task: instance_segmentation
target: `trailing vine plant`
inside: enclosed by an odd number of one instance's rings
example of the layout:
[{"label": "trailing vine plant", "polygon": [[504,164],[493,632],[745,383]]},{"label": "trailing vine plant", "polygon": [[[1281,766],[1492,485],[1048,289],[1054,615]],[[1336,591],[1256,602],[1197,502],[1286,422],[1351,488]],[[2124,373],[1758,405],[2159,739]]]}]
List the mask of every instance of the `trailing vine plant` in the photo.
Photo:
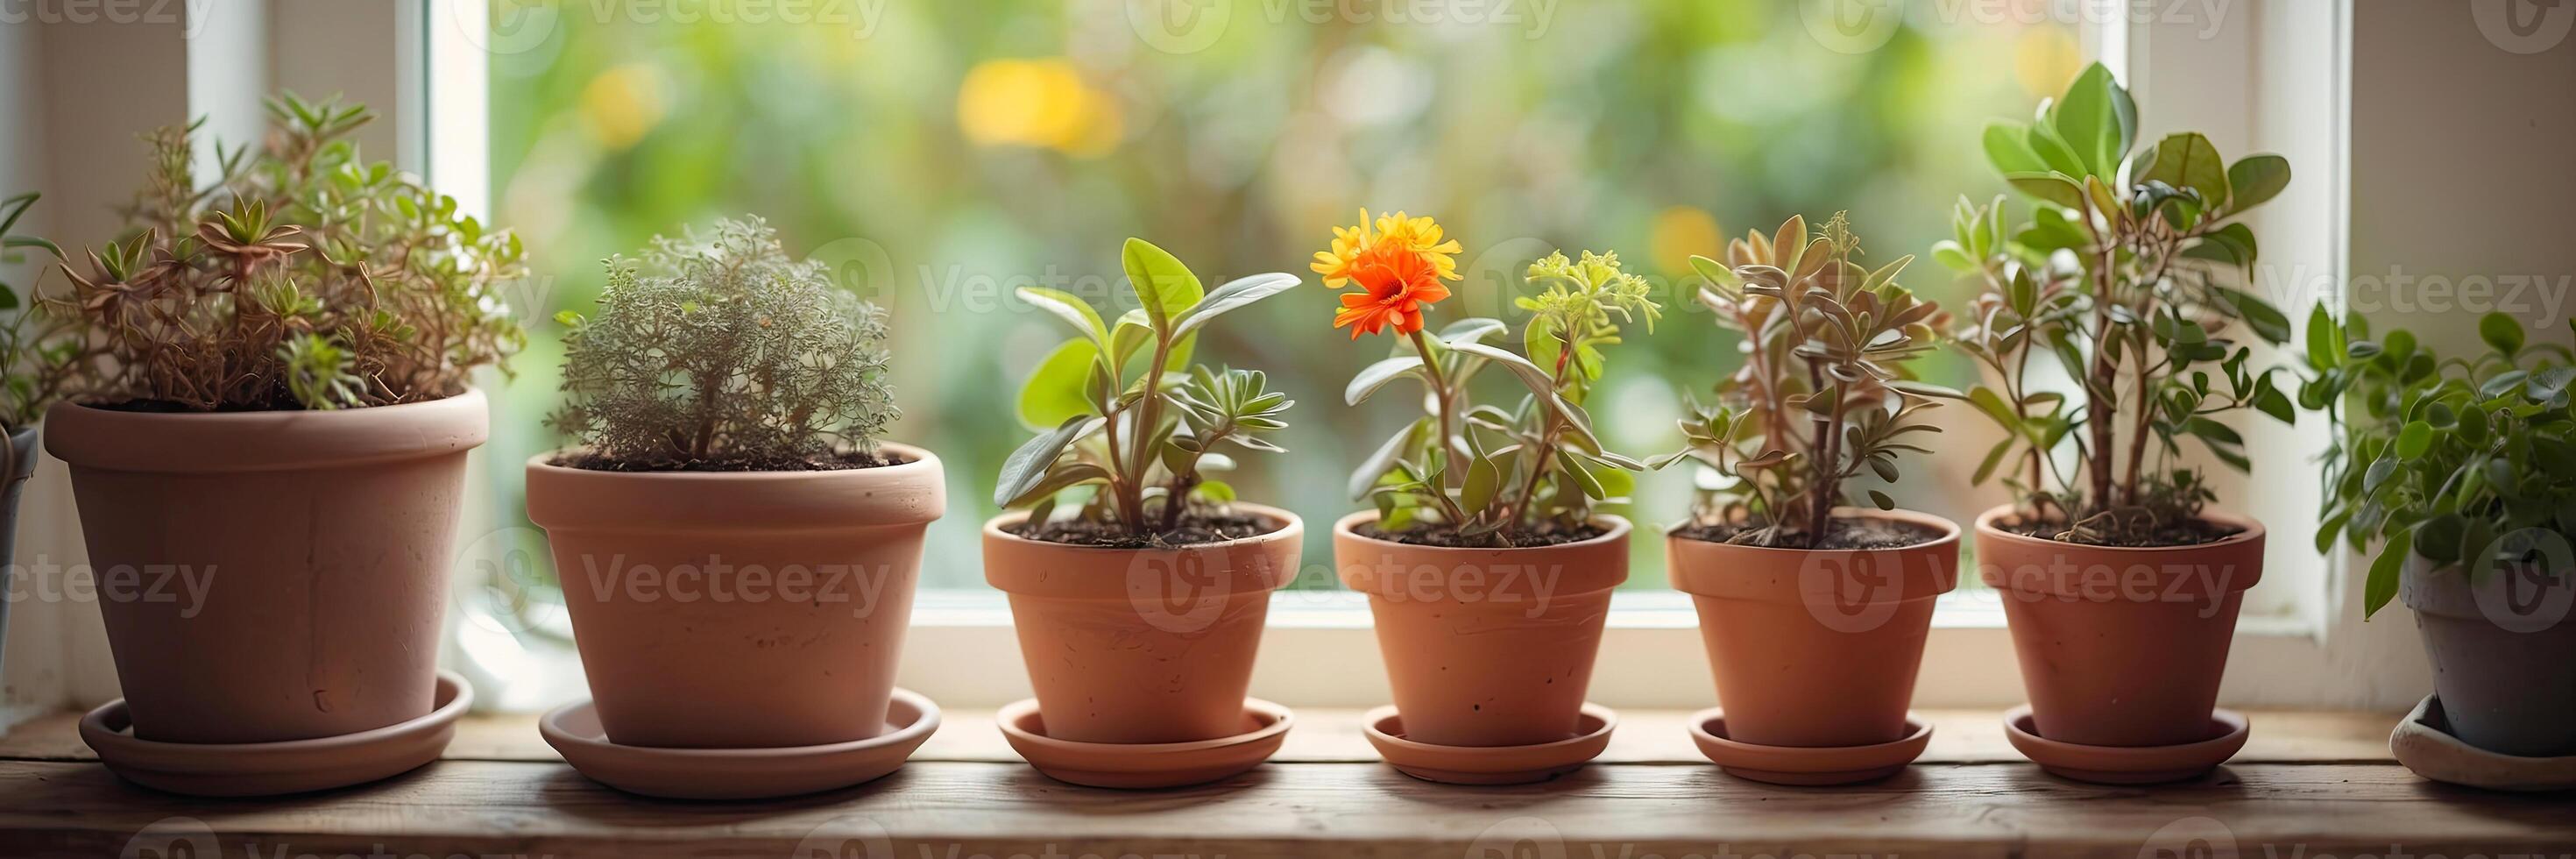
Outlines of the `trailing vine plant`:
[{"label": "trailing vine plant", "polygon": [[[1314,268],[1330,285],[1359,287],[1342,295],[1334,326],[1351,328],[1352,338],[1387,331],[1401,338],[1393,355],[1360,371],[1345,389],[1346,404],[1357,405],[1399,378],[1421,384],[1425,414],[1384,442],[1352,475],[1349,489],[1354,499],[1373,500],[1380,514],[1373,530],[1390,539],[1459,546],[1522,546],[1579,540],[1595,535],[1594,504],[1623,501],[1643,463],[1603,448],[1583,404],[1607,368],[1603,348],[1620,342],[1622,324],[1641,321],[1650,327],[1662,312],[1644,279],[1623,271],[1615,253],[1583,252],[1578,260],[1556,252],[1530,265],[1525,278],[1543,290],[1514,302],[1530,315],[1520,337],[1526,357],[1486,342],[1508,330],[1501,320],[1471,318],[1450,322],[1435,334],[1426,334],[1425,310],[1451,293],[1440,280],[1456,278],[1453,255],[1461,249],[1431,218],[1396,213],[1371,220],[1363,210],[1359,226],[1337,229],[1331,249],[1318,253]],[[1472,401],[1471,384],[1479,371],[1501,366],[1523,391],[1511,408]]]},{"label": "trailing vine plant", "polygon": [[83,330],[78,384],[87,400],[104,406],[201,412],[375,406],[443,398],[463,392],[475,368],[500,362],[525,340],[504,299],[502,285],[524,276],[520,240],[459,211],[456,201],[381,162],[366,162],[349,136],[375,117],[362,106],[307,102],[287,93],[267,101],[273,130],[263,149],[215,147],[218,174],[205,183],[193,172],[196,125],[163,128],[145,137],[153,153],[148,185],[125,212],[130,237],[87,252],[85,271],[66,270],[72,287],[44,302]]},{"label": "trailing vine plant", "polygon": [[[2137,124],[2134,102],[2103,65],[2095,64],[2028,124],[1996,123],[1985,130],[1985,154],[2013,187],[2034,200],[2031,220],[2006,228],[2001,197],[1983,208],[1962,200],[1953,214],[1954,236],[1933,248],[1935,261],[1976,280],[1980,288],[1954,338],[1993,380],[1968,391],[1965,400],[2004,429],[2007,437],[1989,450],[1973,476],[1978,484],[2000,473],[2017,498],[2022,529],[2057,540],[2100,545],[2168,545],[2204,542],[2226,536],[2197,517],[2214,495],[2196,468],[2180,462],[2183,440],[2194,439],[2231,469],[2249,470],[2241,435],[2219,417],[2248,407],[2286,422],[2294,418],[2293,402],[2275,385],[2272,369],[2249,370],[2250,349],[2227,336],[2239,323],[2265,342],[2283,344],[2291,334],[2288,320],[2269,304],[2221,282],[2230,269],[2251,274],[2258,243],[2240,216],[2279,194],[2291,178],[2288,162],[2264,153],[2227,164],[2204,134],[2181,131],[2132,154]],[[2076,385],[2080,400],[2047,388],[2043,367],[2051,363]]]},{"label": "trailing vine plant", "polygon": [[881,464],[876,438],[900,415],[891,398],[885,312],[834,284],[824,263],[791,258],[765,220],[719,220],[711,233],[655,238],[638,262],[618,257],[607,261],[608,279],[593,315],[559,314],[567,328],[562,388],[567,400],[549,423],[578,442],[578,451],[562,464],[613,470],[812,470]]},{"label": "trailing vine plant", "polygon": [[1283,273],[1256,274],[1208,290],[1177,257],[1139,238],[1125,242],[1121,261],[1138,308],[1122,313],[1112,325],[1078,295],[1042,287],[1021,287],[1019,297],[1071,325],[1076,334],[1045,358],[1021,390],[1020,419],[1039,432],[1007,457],[993,496],[1002,508],[1029,511],[1017,533],[1036,539],[1129,547],[1195,543],[1252,536],[1278,526],[1255,517],[1229,515],[1234,488],[1211,476],[1234,466],[1225,448],[1278,454],[1284,450],[1264,436],[1286,429],[1283,417],[1294,401],[1269,389],[1260,370],[1212,369],[1192,363],[1197,333],[1217,317],[1298,285],[1298,277]]},{"label": "trailing vine plant", "polygon": [[[1712,537],[1735,543],[1792,548],[1829,548],[1837,535],[1835,509],[1850,504],[1845,485],[1866,470],[1891,484],[1899,478],[1898,453],[1931,453],[1908,436],[1942,431],[1919,418],[1921,412],[1957,392],[1917,382],[1905,363],[1934,349],[1943,318],[1937,304],[1919,300],[1895,279],[1915,259],[1910,254],[1873,270],[1854,262],[1863,252],[1846,214],[1838,213],[1812,237],[1804,217],[1792,217],[1769,237],[1757,231],[1729,243],[1727,263],[1694,256],[1690,262],[1705,283],[1698,296],[1721,326],[1742,333],[1746,362],[1720,385],[1715,406],[1691,405],[1692,415],[1680,421],[1688,447],[1655,462],[1656,468],[1691,459],[1710,471],[1694,509],[1694,522]],[[1873,488],[1867,495],[1877,509],[1894,510],[1893,499]]]}]

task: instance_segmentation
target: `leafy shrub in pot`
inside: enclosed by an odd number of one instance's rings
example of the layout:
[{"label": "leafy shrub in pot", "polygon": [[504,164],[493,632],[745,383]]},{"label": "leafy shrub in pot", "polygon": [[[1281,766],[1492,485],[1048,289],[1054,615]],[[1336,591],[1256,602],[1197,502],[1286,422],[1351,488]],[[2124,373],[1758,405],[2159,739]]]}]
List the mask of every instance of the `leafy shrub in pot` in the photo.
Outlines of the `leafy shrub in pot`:
[{"label": "leafy shrub in pot", "polygon": [[928,451],[877,439],[897,415],[888,382],[885,314],[832,282],[824,264],[790,258],[772,229],[756,218],[719,221],[710,233],[656,239],[638,263],[614,258],[596,310],[588,316],[566,314],[565,404],[551,421],[574,445],[527,463],[528,515],[547,531],[601,725],[614,743],[636,746],[730,748],[824,745],[873,737],[882,731],[912,602],[926,528],[945,511],[941,462]]},{"label": "leafy shrub in pot", "polygon": [[[2048,739],[2085,745],[2164,746],[2205,740],[2242,593],[2261,576],[2262,524],[2211,509],[2214,496],[2196,468],[2180,462],[2187,441],[2239,471],[2250,467],[2240,434],[2218,417],[2245,408],[2290,421],[2294,406],[2267,370],[2249,369],[2250,350],[2227,336],[2238,326],[2276,345],[2289,338],[2289,323],[2276,309],[2219,281],[2230,268],[2251,268],[2257,242],[2238,216],[2276,195],[2290,178],[2285,159],[2261,154],[2226,165],[2204,135],[2182,131],[2132,154],[2137,122],[2133,101],[2104,68],[2096,64],[2028,125],[1998,123],[1986,131],[1986,152],[1999,171],[2035,203],[2030,221],[2007,230],[2001,198],[1986,208],[1960,202],[1951,239],[1934,248],[1934,258],[1983,286],[1954,333],[1960,348],[1987,370],[1991,384],[1970,390],[1965,400],[2006,431],[1977,468],[1978,483],[1999,475],[2018,500],[1982,515],[1976,525],[1980,576],[2001,591],[2039,733]],[[2080,386],[2073,395],[2040,387],[2051,363]]]},{"label": "leafy shrub in pot", "polygon": [[[1594,504],[1624,496],[1644,464],[1603,448],[1582,405],[1605,370],[1603,348],[1618,342],[1623,322],[1653,322],[1660,311],[1643,279],[1623,271],[1615,254],[1551,255],[1530,265],[1527,279],[1544,290],[1516,302],[1529,316],[1521,337],[1527,357],[1486,342],[1508,330],[1500,320],[1469,318],[1427,332],[1426,310],[1445,297],[1459,247],[1431,220],[1398,213],[1370,221],[1364,211],[1359,226],[1342,228],[1314,265],[1330,285],[1350,285],[1334,323],[1359,336],[1387,331],[1398,337],[1394,355],[1361,371],[1348,386],[1345,400],[1354,406],[1399,379],[1420,384],[1425,413],[1378,448],[1352,475],[1351,494],[1376,506],[1335,523],[1336,566],[1343,584],[1368,596],[1406,738],[1445,746],[1518,746],[1565,740],[1577,729],[1612,590],[1627,577],[1627,520],[1594,512]],[[1472,402],[1471,381],[1487,368],[1501,368],[1525,394],[1514,409]]]},{"label": "leafy shrub in pot", "polygon": [[2366,320],[2353,314],[2339,327],[2320,306],[2309,321],[2306,359],[2312,378],[2299,394],[2304,402],[2326,409],[2338,428],[2325,460],[2327,493],[2316,547],[2327,552],[2341,536],[2356,552],[2379,548],[2365,580],[2365,613],[2374,614],[2397,598],[2410,607],[2435,670],[2435,687],[2450,728],[2464,741],[2497,753],[2533,757],[2576,755],[2576,627],[2567,617],[2576,601],[2576,556],[2568,537],[2576,532],[2576,419],[2569,413],[2576,356],[2559,344],[2529,342],[2521,322],[2500,312],[2482,317],[2479,330],[2489,351],[2473,359],[2444,359],[2402,328],[2373,337]]},{"label": "leafy shrub in pot", "polygon": [[993,499],[1010,512],[989,521],[982,532],[987,581],[1007,594],[1047,737],[1083,743],[1174,743],[1223,738],[1244,731],[1244,703],[1271,593],[1295,578],[1303,521],[1288,511],[1241,502],[1216,475],[1233,464],[1228,451],[1283,452],[1264,436],[1286,427],[1281,417],[1294,402],[1268,388],[1262,372],[1191,364],[1198,332],[1218,316],[1294,287],[1299,279],[1283,273],[1256,274],[1208,290],[1178,258],[1141,239],[1129,239],[1122,249],[1122,267],[1139,306],[1109,323],[1081,297],[1050,288],[1022,288],[1018,296],[1069,324],[1076,334],[1041,363],[1021,392],[1021,418],[1040,432],[1008,456]]},{"label": "leafy shrub in pot", "polygon": [[[48,309],[76,324],[68,360],[77,397],[47,412],[46,448],[69,463],[93,566],[136,587],[107,592],[101,607],[137,737],[205,744],[289,740],[349,734],[426,716],[433,703],[435,661],[467,453],[487,436],[485,399],[467,385],[474,370],[497,362],[522,342],[499,287],[521,273],[518,240],[457,213],[455,201],[360,154],[348,135],[373,117],[364,108],[280,97],[269,103],[275,130],[261,150],[220,148],[221,174],[202,184],[193,173],[194,129],[166,128],[152,135],[150,182],[128,214],[131,237],[90,251],[64,291],[42,297]],[[117,594],[182,593],[177,599],[119,598]]]},{"label": "leafy shrub in pot", "polygon": [[1756,232],[1729,244],[1727,263],[1692,259],[1705,284],[1698,296],[1720,324],[1746,337],[1746,364],[1718,386],[1719,403],[1680,421],[1690,446],[1656,464],[1694,460],[1708,473],[1691,519],[1668,532],[1668,562],[1674,586],[1694,596],[1731,740],[1759,745],[1798,747],[1865,746],[1900,740],[1936,599],[1956,586],[1958,526],[1936,517],[1897,509],[1884,491],[1867,490],[1872,509],[1857,509],[1846,486],[1867,472],[1892,483],[1902,453],[1929,453],[1916,434],[1940,432],[1918,413],[1957,393],[1914,381],[1905,363],[1936,347],[1939,306],[1918,300],[1895,279],[1914,258],[1907,255],[1873,271],[1858,264],[1859,240],[1839,214],[1812,237],[1803,217],[1792,218],[1771,236]]}]

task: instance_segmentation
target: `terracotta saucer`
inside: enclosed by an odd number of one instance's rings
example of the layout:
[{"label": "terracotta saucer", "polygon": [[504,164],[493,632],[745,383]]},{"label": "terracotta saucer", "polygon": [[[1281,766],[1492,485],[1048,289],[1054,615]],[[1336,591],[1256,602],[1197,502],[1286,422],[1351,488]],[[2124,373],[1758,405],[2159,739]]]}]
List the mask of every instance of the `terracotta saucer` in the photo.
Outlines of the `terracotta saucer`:
[{"label": "terracotta saucer", "polygon": [[1582,708],[1577,733],[1563,740],[1524,746],[1475,747],[1434,745],[1408,739],[1394,705],[1377,707],[1363,716],[1365,735],[1389,765],[1410,776],[1432,782],[1463,785],[1509,785],[1547,781],[1580,768],[1604,751],[1618,722],[1615,710],[1587,702]]},{"label": "terracotta saucer", "polygon": [[436,761],[453,736],[455,722],[473,703],[472,689],[458,675],[443,671],[437,674],[433,711],[421,717],[378,729],[331,737],[276,742],[205,744],[158,742],[134,738],[125,699],[119,698],[88,712],[77,726],[80,734],[108,769],[128,781],[169,792],[200,796],[266,796],[327,790],[382,780]]},{"label": "terracotta saucer", "polygon": [[2008,711],[2003,718],[2008,741],[2021,753],[2048,772],[2069,779],[2104,784],[2150,784],[2177,781],[2202,775],[2230,758],[2243,747],[2251,730],[2244,714],[2221,708],[2212,713],[2209,739],[2192,743],[2154,747],[2125,747],[2085,745],[2049,740],[2037,734],[2030,706],[2026,704]]},{"label": "terracotta saucer", "polygon": [[2436,781],[2502,791],[2542,792],[2576,789],[2576,756],[2530,757],[2507,755],[2479,748],[2452,736],[2439,697],[2428,696],[2393,731],[2390,740],[2391,750],[2396,759],[2418,775]]},{"label": "terracotta saucer", "polygon": [[1726,734],[1721,707],[1695,713],[1690,719],[1689,733],[1701,752],[1730,775],[1754,781],[1793,786],[1841,785],[1878,780],[1898,773],[1925,751],[1934,728],[1927,722],[1908,713],[1905,737],[1894,741],[1862,746],[1828,747],[1793,747],[1760,745],[1731,740]]},{"label": "terracotta saucer", "polygon": [[1087,743],[1049,738],[1034,697],[1004,706],[995,718],[1008,743],[1041,773],[1060,781],[1083,786],[1126,789],[1168,788],[1215,782],[1258,767],[1279,749],[1295,718],[1287,707],[1260,699],[1246,698],[1243,733],[1204,741],[1144,744]]},{"label": "terracotta saucer", "polygon": [[941,710],[926,696],[896,687],[889,702],[884,733],[867,739],[813,746],[724,749],[627,746],[609,742],[591,701],[580,701],[552,710],[539,721],[540,733],[577,771],[596,781],[629,793],[669,799],[716,800],[763,799],[807,794],[861,784],[893,773],[939,727]]}]

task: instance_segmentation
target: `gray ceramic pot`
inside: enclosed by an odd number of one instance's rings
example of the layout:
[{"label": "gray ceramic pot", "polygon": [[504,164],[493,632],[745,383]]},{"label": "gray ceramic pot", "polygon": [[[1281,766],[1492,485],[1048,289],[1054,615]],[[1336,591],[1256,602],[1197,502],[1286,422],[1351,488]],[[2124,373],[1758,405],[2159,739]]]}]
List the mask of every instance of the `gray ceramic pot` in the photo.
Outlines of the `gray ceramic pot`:
[{"label": "gray ceramic pot", "polygon": [[2436,569],[2421,557],[2410,557],[2402,571],[2400,597],[2413,611],[2435,673],[2435,688],[2455,735],[2474,746],[2506,755],[2544,757],[2576,754],[2576,616],[2576,571],[2561,563],[2555,573],[2539,572],[2552,564],[2505,565],[2478,576],[2465,575],[2455,566]]},{"label": "gray ceramic pot", "polygon": [[[10,457],[5,464],[0,464],[0,568],[0,587],[8,587],[6,576],[15,574],[14,536],[20,497],[37,461],[38,428],[30,426],[17,429],[8,435]],[[5,642],[10,599],[0,592],[0,642]]]}]

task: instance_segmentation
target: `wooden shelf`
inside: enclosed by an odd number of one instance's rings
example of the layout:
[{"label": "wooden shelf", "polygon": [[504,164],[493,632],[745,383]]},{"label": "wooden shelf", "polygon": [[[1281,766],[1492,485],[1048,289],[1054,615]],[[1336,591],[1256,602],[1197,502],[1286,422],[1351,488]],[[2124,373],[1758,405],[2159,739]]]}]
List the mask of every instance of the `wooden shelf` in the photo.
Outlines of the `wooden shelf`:
[{"label": "wooden shelf", "polygon": [[1017,763],[983,712],[951,712],[939,734],[903,771],[871,785],[808,797],[756,803],[678,803],[631,797],[591,783],[558,762],[525,717],[472,717],[443,762],[384,783],[309,797],[220,801],[171,796],[124,784],[91,761],[63,716],[21,726],[0,742],[0,857],[118,856],[141,831],[210,831],[225,855],[517,855],[557,857],[762,856],[773,857],[1188,854],[1209,857],[1475,855],[1473,847],[1520,844],[1521,855],[1592,857],[1872,854],[1885,857],[2182,856],[2195,838],[2246,856],[2354,859],[2361,854],[2549,854],[2576,852],[2576,797],[2501,795],[2428,783],[2386,760],[2385,735],[2396,714],[2256,713],[2251,744],[2232,764],[2196,782],[2149,788],[2097,787],[2054,778],[2021,761],[2002,741],[1994,712],[1935,712],[1935,745],[1925,762],[1886,782],[1846,788],[1780,788],[1726,777],[1690,750],[1678,711],[1628,713],[1604,762],[1548,785],[1467,789],[1418,782],[1380,765],[1358,735],[1356,711],[1305,712],[1278,762],[1221,784],[1175,791],[1125,792],[1062,786]]}]

